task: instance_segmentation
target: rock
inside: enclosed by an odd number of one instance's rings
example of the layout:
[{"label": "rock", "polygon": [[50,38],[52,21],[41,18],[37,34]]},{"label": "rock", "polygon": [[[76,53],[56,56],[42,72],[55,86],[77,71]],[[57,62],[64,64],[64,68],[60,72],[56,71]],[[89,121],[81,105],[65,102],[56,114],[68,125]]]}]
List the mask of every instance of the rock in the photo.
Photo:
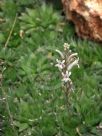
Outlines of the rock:
[{"label": "rock", "polygon": [[72,21],[75,24],[76,32],[78,35],[79,36],[86,39],[86,38],[89,39],[97,41],[101,41],[102,43],[102,0],[62,0],[63,5],[64,9],[67,19]]}]

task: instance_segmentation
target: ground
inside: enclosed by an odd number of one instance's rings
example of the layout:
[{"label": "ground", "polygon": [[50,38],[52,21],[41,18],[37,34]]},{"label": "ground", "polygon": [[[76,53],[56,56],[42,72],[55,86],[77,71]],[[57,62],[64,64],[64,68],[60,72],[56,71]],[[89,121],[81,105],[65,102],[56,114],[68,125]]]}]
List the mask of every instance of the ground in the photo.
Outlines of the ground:
[{"label": "ground", "polygon": [[[0,85],[0,101],[1,102],[0,109],[0,131],[1,135],[8,136],[75,136],[101,136],[100,124],[102,121],[102,102],[101,104],[102,96],[102,50],[101,43],[95,43],[95,42],[82,39],[76,36],[73,24],[65,20],[65,17],[61,15],[61,11],[53,8],[49,5],[43,4],[39,7],[39,4],[32,5],[32,1],[26,2],[27,1],[22,2],[16,1],[16,3],[12,0],[8,2],[4,0],[1,2],[0,19],[1,22],[0,29]],[[71,93],[70,101],[71,109],[71,114],[67,112],[66,105],[64,98],[64,93],[61,86],[61,81],[60,74],[58,70],[55,66],[58,55],[55,50],[63,50],[63,45],[66,41],[69,45],[73,52],[78,52],[80,60],[80,69],[74,68],[71,78],[73,82],[74,86],[74,92]]]}]

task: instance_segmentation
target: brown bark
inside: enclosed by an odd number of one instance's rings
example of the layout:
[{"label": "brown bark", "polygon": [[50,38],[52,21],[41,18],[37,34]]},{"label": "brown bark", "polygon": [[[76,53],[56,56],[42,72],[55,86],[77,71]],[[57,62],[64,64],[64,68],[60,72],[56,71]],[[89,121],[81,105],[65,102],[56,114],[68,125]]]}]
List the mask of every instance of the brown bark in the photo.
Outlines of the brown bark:
[{"label": "brown bark", "polygon": [[72,21],[75,24],[76,32],[80,37],[94,40],[98,41],[102,41],[102,0],[62,0],[63,5],[67,19]]}]

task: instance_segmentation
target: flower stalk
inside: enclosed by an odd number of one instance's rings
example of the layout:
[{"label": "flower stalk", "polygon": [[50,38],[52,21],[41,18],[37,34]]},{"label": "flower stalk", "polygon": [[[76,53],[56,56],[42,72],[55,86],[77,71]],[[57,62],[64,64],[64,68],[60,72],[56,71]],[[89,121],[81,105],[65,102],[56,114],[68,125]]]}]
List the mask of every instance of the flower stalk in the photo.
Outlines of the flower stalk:
[{"label": "flower stalk", "polygon": [[72,81],[70,77],[71,75],[71,71],[73,68],[73,67],[77,66],[79,69],[79,62],[78,53],[72,53],[72,51],[70,49],[70,45],[66,43],[64,43],[64,48],[63,52],[62,52],[58,50],[56,50],[57,52],[60,56],[60,60],[58,59],[56,60],[57,64],[55,65],[59,70],[61,74],[62,86],[62,90],[63,90],[65,94],[65,98],[68,111],[69,111],[70,101],[69,102],[70,94],[73,90],[73,85]]}]

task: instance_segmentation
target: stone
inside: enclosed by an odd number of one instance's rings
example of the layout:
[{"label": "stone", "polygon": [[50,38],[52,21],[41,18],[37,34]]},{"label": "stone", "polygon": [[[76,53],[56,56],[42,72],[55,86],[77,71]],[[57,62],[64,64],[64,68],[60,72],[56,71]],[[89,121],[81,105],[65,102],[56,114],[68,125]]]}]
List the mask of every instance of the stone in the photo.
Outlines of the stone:
[{"label": "stone", "polygon": [[78,36],[85,39],[89,39],[97,41],[102,42],[102,0],[62,0],[63,5],[66,16],[67,19],[72,21],[75,25],[76,32]]}]

